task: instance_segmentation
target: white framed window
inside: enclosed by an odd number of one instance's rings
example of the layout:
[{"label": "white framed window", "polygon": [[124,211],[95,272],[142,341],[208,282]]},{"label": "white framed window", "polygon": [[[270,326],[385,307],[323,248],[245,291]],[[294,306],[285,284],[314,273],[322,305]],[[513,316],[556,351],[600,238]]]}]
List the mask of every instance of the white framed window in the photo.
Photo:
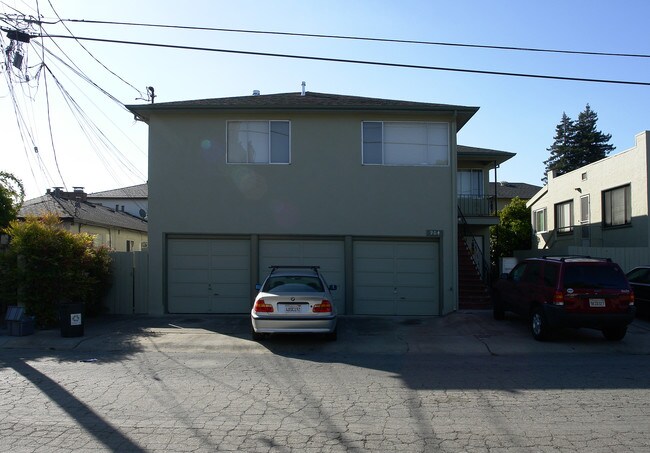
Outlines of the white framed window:
[{"label": "white framed window", "polygon": [[561,203],[555,205],[555,228],[558,234],[568,234],[572,233],[573,229],[572,221],[573,215],[573,200]]},{"label": "white framed window", "polygon": [[547,231],[547,210],[548,209],[544,208],[539,210],[534,211],[534,224],[535,232],[543,232]]},{"label": "white framed window", "polygon": [[457,194],[460,196],[482,196],[484,193],[483,169],[460,169],[457,173]]},{"label": "white framed window", "polygon": [[417,122],[395,122],[363,121],[362,126],[362,164],[367,165],[442,166],[449,165],[450,157],[449,134],[449,123]]},{"label": "white framed window", "polygon": [[589,223],[590,217],[590,199],[589,195],[584,195],[580,197],[580,223],[585,224]]},{"label": "white framed window", "polygon": [[603,225],[606,227],[618,226],[631,224],[631,192],[630,185],[626,185],[618,188],[608,190],[602,192],[603,202]]},{"label": "white framed window", "polygon": [[290,121],[227,121],[227,163],[262,164],[290,164]]}]

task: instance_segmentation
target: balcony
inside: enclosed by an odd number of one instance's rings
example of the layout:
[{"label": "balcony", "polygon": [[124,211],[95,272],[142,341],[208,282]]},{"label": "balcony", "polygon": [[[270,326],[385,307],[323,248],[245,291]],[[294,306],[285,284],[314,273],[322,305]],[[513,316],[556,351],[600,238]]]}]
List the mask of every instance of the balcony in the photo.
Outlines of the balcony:
[{"label": "balcony", "polygon": [[496,217],[496,205],[494,196],[474,195],[458,195],[458,207],[460,211],[465,218],[472,217]]}]

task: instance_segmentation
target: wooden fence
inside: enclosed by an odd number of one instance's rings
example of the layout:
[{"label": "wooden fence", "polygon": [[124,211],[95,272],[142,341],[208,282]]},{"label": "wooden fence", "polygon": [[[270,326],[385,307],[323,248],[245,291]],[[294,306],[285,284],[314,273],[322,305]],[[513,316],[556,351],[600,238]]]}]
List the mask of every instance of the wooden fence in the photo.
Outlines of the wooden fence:
[{"label": "wooden fence", "polygon": [[148,252],[144,251],[138,252],[111,252],[112,284],[108,294],[104,299],[103,304],[109,314],[148,314]]}]

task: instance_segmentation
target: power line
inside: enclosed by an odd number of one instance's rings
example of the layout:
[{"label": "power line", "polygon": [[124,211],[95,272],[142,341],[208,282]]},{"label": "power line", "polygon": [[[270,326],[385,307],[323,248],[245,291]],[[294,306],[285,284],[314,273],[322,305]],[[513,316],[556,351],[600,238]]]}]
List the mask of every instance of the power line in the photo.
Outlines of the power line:
[{"label": "power line", "polygon": [[[74,34],[64,22],[63,25],[68,32],[77,42],[85,52],[91,56],[94,60],[110,73],[121,81],[126,84],[132,88],[141,96],[143,96],[142,92],[123,78],[110,69],[105,65],[96,57],[80,42],[74,38]],[[51,0],[47,0],[52,10],[59,20],[61,20],[59,15],[53,6]]]},{"label": "power line", "polygon": [[442,67],[423,65],[406,64],[361,60],[309,56],[236,50],[166,44],[97,38],[62,35],[47,35],[52,38],[84,40],[98,42],[112,43],[153,47],[187,50],[205,51],[245,55],[261,56],[331,62],[402,68],[430,70],[489,75],[568,81],[646,86],[650,86],[650,82],[587,78],[521,73]]},{"label": "power line", "polygon": [[53,41],[54,44],[71,63],[71,64],[66,63],[63,59],[55,54],[41,43],[34,42],[39,46],[53,58],[57,60],[83,80],[98,90],[107,97],[124,109],[128,111],[125,106],[124,103],[94,82],[91,78],[81,71],[81,70],[65,52]]},{"label": "power line", "polygon": [[[52,126],[51,115],[50,102],[48,86],[47,79],[47,73],[43,72],[45,91],[46,102],[47,116],[48,127],[51,144],[54,157],[55,165],[60,178],[64,186],[67,187],[60,169],[56,149],[54,142],[53,130]],[[44,68],[49,72],[49,68],[43,63]]]},{"label": "power line", "polygon": [[77,19],[64,19],[53,22],[44,22],[42,23],[54,24],[64,22],[131,26],[210,31],[253,34],[332,39],[407,44],[427,45],[436,46],[446,46],[468,48],[548,53],[596,56],[619,57],[650,58],[650,54],[624,53],[554,49],[527,47],[507,46],[472,44],[432,41],[379,38],[345,35],[316,34],[272,31],[221,28],[142,23]]},{"label": "power line", "polygon": [[[51,112],[50,93],[46,72],[51,75],[78,124],[91,146],[96,151],[97,156],[114,180],[118,181],[116,169],[122,170],[126,169],[134,176],[140,179],[145,179],[102,131],[90,120],[88,116],[62,85],[53,73],[49,65],[45,64],[45,52],[52,57],[54,61],[62,64],[76,75],[99,90],[124,109],[125,105],[90,79],[59,46],[56,41],[52,40],[54,44],[63,55],[69,59],[69,63],[51,51],[36,39],[31,39],[31,45],[40,47],[38,54],[41,58],[42,62],[38,65],[39,69],[35,80],[39,80],[38,74],[44,69],[43,76],[45,83],[45,90],[47,121],[50,143],[52,147],[56,169],[63,185],[66,186],[59,163],[58,155],[53,134],[54,125]],[[53,181],[45,166],[34,140],[31,130],[23,118],[19,109],[15,111],[23,144],[26,145],[26,137],[30,140],[36,156],[38,167],[45,176],[48,181]],[[102,147],[110,152],[117,165],[113,165],[100,149]],[[5,70],[9,87],[13,88],[14,84],[10,72]],[[34,179],[37,180],[28,154],[28,161]],[[12,88],[14,103],[18,109],[16,97]],[[48,35],[44,30],[41,39]],[[30,79],[27,75],[24,80],[29,81]],[[23,130],[27,133],[27,137],[23,134]]]}]

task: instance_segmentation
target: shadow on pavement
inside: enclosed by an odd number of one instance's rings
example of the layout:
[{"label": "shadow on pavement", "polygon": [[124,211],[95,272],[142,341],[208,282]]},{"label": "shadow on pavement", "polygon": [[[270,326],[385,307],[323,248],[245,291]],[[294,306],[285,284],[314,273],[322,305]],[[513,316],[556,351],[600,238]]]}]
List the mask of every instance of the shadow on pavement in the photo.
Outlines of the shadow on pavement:
[{"label": "shadow on pavement", "polygon": [[55,381],[20,358],[0,358],[0,363],[3,368],[11,368],[37,388],[51,401],[61,408],[71,419],[76,421],[84,430],[111,451],[144,452],[141,448],[87,405]]}]

